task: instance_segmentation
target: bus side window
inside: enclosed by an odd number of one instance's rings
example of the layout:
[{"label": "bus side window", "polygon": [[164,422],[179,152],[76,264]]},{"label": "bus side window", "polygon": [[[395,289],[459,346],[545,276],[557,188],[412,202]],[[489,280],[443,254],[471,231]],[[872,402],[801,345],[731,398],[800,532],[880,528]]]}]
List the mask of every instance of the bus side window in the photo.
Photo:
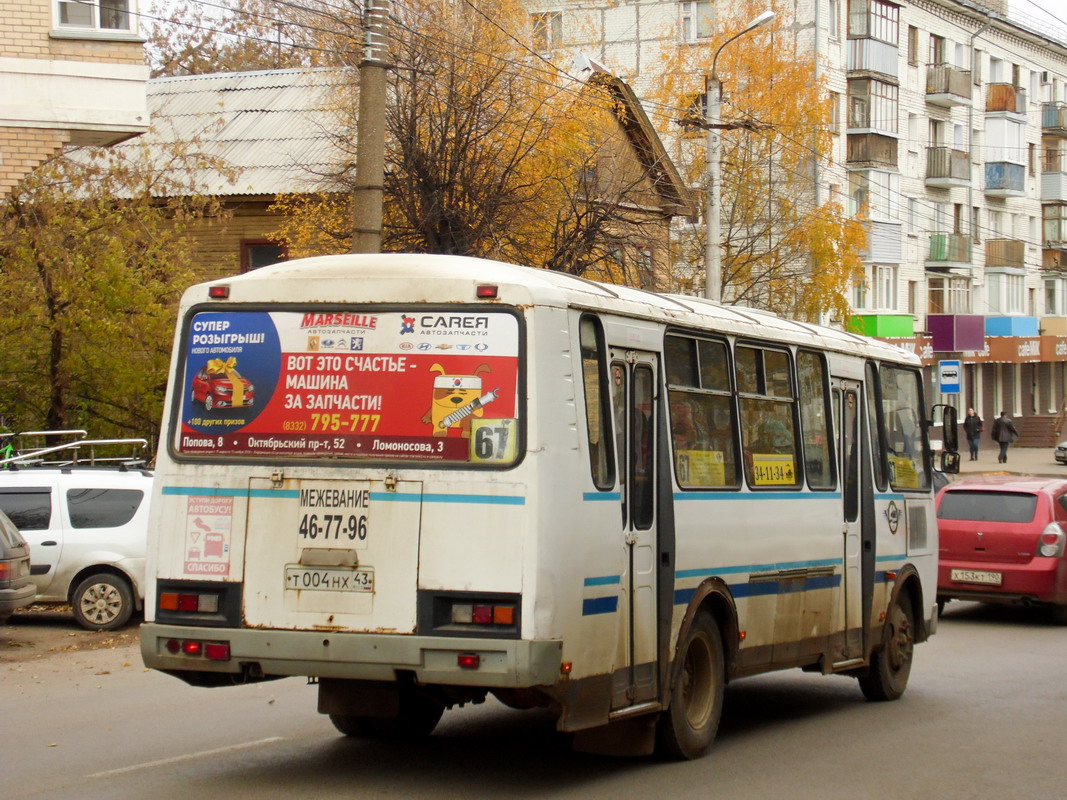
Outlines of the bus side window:
[{"label": "bus side window", "polygon": [[882,415],[881,394],[878,370],[872,362],[868,362],[865,367],[868,422],[872,448],[872,462],[875,488],[883,491],[886,487],[886,446],[882,421]]},{"label": "bus side window", "polygon": [[883,364],[880,368],[882,407],[882,415],[885,425],[890,483],[895,490],[927,490],[930,486],[929,454],[922,422],[923,405],[921,391],[921,378],[917,371]]},{"label": "bus side window", "polygon": [[734,408],[729,382],[729,364],[726,345],[720,342],[678,335],[667,335],[665,342],[665,366],[668,384],[668,399],[675,469],[678,483],[682,488],[732,488],[738,485]]},{"label": "bus side window", "polygon": [[830,434],[827,391],[828,383],[826,364],[822,356],[816,353],[801,351],[797,354],[798,383],[805,470],[810,489],[829,489],[835,487],[834,463],[831,446],[833,438]]},{"label": "bus side window", "polygon": [[599,320],[587,314],[580,319],[579,332],[587,428],[587,437],[593,483],[599,489],[605,490],[613,487],[615,482],[613,448],[610,433],[611,410],[609,403],[607,359],[603,333]]},{"label": "bus side window", "polygon": [[749,346],[739,346],[734,350],[742,425],[742,439],[746,472],[750,486],[799,486],[801,478],[797,457],[798,450],[795,417],[796,403],[792,388],[789,354],[785,351]]}]

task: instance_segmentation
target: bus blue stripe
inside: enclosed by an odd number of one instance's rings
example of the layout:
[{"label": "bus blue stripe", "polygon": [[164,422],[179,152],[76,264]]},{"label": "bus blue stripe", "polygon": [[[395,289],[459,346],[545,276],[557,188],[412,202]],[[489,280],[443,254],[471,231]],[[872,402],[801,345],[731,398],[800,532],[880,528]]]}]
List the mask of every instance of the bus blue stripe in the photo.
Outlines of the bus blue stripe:
[{"label": "bus blue stripe", "polygon": [[583,501],[591,502],[604,501],[621,502],[621,493],[617,492],[585,492],[582,496]]},{"label": "bus blue stripe", "polygon": [[610,597],[591,598],[583,600],[583,607],[582,612],[583,616],[613,613],[617,612],[618,604],[618,596],[608,596]]},{"label": "bus blue stripe", "polygon": [[[379,502],[415,502],[480,504],[524,506],[527,498],[519,496],[464,494],[371,492],[371,500]],[[166,495],[223,497],[240,497],[286,499],[299,499],[299,489],[241,489],[210,487],[163,486],[161,492]]]},{"label": "bus blue stripe", "polygon": [[223,497],[267,497],[287,499],[299,498],[299,490],[253,489],[254,490],[212,487],[163,486],[161,490],[163,495]]},{"label": "bus blue stripe", "polygon": [[593,586],[616,585],[621,582],[621,577],[617,575],[611,575],[607,576],[589,577],[584,579],[583,585],[587,587]]},{"label": "bus blue stripe", "polygon": [[[772,580],[747,583],[730,584],[729,588],[735,598],[744,598],[821,590],[839,587],[843,578],[840,574],[808,577],[800,581],[794,580],[778,581]],[[674,605],[684,605],[689,603],[696,591],[694,588],[676,589],[674,593]]]},{"label": "bus blue stripe", "polygon": [[700,568],[675,571],[678,579],[719,575],[760,572],[777,570],[828,567],[834,567],[842,565],[842,558],[816,560],[743,565],[726,567]]}]

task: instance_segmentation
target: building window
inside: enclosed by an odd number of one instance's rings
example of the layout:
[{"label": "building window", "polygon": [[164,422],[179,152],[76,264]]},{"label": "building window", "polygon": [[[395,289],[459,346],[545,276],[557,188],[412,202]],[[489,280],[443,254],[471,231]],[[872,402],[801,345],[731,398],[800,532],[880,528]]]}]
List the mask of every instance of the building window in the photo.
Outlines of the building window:
[{"label": "building window", "polygon": [[829,36],[833,39],[837,39],[840,34],[839,22],[840,10],[839,0],[829,0],[829,15],[828,30]]},{"label": "building window", "polygon": [[533,45],[536,50],[544,52],[562,46],[563,38],[562,11],[552,11],[531,15],[533,30]]},{"label": "building window", "polygon": [[970,284],[968,279],[960,277],[938,276],[930,276],[927,281],[928,291],[928,314],[965,314],[970,313]]},{"label": "building window", "polygon": [[243,240],[241,244],[241,273],[286,261],[288,257],[286,246],[267,240]]},{"label": "building window", "polygon": [[974,49],[972,55],[972,65],[971,67],[973,83],[976,86],[980,86],[982,82],[982,73],[983,55],[982,51],[978,49]]},{"label": "building window", "polygon": [[993,314],[1023,314],[1025,307],[1025,294],[1024,275],[1018,274],[987,272],[987,296],[989,312]]},{"label": "building window", "polygon": [[908,49],[907,54],[909,65],[917,65],[919,60],[919,32],[917,27],[908,25]]},{"label": "building window", "polygon": [[79,0],[56,0],[56,27],[63,29],[73,29],[124,32],[136,32],[136,0],[98,0],[94,2]]},{"label": "building window", "polygon": [[873,79],[854,79],[848,81],[849,99],[849,128],[857,128],[870,129],[894,134],[898,132],[898,89],[896,85]]},{"label": "building window", "polygon": [[931,34],[929,41],[929,66],[939,66],[946,63],[946,41],[943,37]]},{"label": "building window", "polygon": [[899,221],[901,212],[900,174],[874,170],[857,170],[849,172],[849,196],[850,200],[849,215],[855,215],[865,208],[870,218],[893,221]]},{"label": "building window", "polygon": [[895,311],[897,306],[897,267],[888,265],[864,265],[864,278],[857,281],[853,288],[853,304],[856,309]]},{"label": "building window", "polygon": [[841,94],[837,92],[829,92],[831,111],[831,133],[837,136],[840,132],[841,122],[841,114],[840,110],[841,102]]},{"label": "building window", "polygon": [[900,9],[898,5],[880,0],[849,0],[849,29],[848,33],[850,38],[873,38],[897,46],[899,38],[899,13]]},{"label": "building window", "polygon": [[713,32],[713,9],[710,0],[699,0],[695,2],[680,2],[680,26],[682,40],[688,42],[710,37]]}]

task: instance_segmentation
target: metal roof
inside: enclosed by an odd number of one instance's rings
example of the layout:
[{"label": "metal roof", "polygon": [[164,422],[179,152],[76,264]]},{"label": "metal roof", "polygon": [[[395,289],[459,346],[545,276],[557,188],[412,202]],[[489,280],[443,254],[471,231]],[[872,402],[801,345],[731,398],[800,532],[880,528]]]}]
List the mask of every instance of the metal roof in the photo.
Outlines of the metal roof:
[{"label": "metal roof", "polygon": [[322,175],[334,167],[343,156],[331,138],[343,129],[330,107],[336,102],[331,91],[351,79],[346,71],[330,69],[284,70],[216,74],[154,79],[147,82],[148,103],[152,118],[152,129],[137,141],[155,150],[164,144],[199,139],[201,151],[221,159],[230,167],[239,170],[236,180],[218,170],[204,170],[194,178],[203,191],[221,196],[275,194],[324,188]]}]

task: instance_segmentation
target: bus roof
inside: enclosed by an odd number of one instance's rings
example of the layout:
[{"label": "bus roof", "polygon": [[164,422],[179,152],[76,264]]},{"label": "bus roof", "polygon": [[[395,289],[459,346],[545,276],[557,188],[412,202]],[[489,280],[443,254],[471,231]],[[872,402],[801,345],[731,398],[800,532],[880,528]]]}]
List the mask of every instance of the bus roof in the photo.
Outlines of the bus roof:
[{"label": "bus roof", "polygon": [[[682,326],[704,328],[735,335],[775,339],[849,353],[914,364],[920,363],[917,355],[885,342],[825,326],[785,319],[767,311],[716,303],[701,297],[660,293],[593,281],[565,273],[483,259],[449,255],[385,254],[321,256],[287,261],[240,275],[192,286],[182,299],[185,307],[208,301],[208,286],[223,284],[231,286],[230,302],[243,303],[311,302],[336,304],[403,303],[448,304],[477,302],[474,287],[484,284],[498,285],[498,301],[511,306],[540,305],[571,307],[614,313]],[[380,288],[368,297],[366,281],[374,279]]]}]

